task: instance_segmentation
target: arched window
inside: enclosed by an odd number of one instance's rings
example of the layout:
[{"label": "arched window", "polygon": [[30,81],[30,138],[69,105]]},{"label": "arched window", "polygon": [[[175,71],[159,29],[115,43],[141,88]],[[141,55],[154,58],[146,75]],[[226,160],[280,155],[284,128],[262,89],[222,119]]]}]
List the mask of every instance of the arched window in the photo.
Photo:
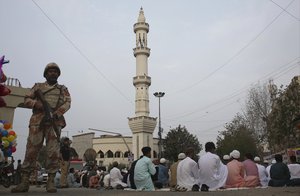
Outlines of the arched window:
[{"label": "arched window", "polygon": [[153,157],[156,158],[157,158],[157,152],[155,151],[153,151]]},{"label": "arched window", "polygon": [[100,158],[104,158],[104,153],[100,150],[98,151],[99,157]]},{"label": "arched window", "polygon": [[126,151],[124,154],[124,158],[127,158],[129,155],[129,151]]},{"label": "arched window", "polygon": [[115,158],[120,158],[121,156],[121,152],[120,151],[116,151],[115,154]]},{"label": "arched window", "polygon": [[113,152],[110,150],[109,149],[106,153],[106,157],[109,158],[113,158]]}]

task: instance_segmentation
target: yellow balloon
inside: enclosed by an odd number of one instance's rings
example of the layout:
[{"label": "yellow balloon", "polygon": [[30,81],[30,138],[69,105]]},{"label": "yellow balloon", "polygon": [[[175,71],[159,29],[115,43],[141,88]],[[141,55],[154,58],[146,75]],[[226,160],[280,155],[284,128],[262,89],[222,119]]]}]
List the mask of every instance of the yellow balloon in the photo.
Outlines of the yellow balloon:
[{"label": "yellow balloon", "polygon": [[9,141],[5,140],[3,141],[2,142],[3,147],[5,147],[5,148],[9,146]]},{"label": "yellow balloon", "polygon": [[7,137],[9,142],[12,142],[15,138],[15,136],[14,135],[10,135]]},{"label": "yellow balloon", "polygon": [[5,135],[3,138],[2,136],[2,141],[8,140],[8,139]]}]

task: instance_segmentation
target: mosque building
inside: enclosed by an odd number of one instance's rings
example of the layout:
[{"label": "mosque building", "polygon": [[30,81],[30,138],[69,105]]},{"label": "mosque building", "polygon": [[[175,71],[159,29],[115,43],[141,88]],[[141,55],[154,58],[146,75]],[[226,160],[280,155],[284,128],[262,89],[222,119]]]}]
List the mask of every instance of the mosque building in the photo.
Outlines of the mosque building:
[{"label": "mosque building", "polygon": [[133,79],[133,84],[136,90],[135,97],[135,116],[128,118],[128,123],[132,132],[132,136],[123,136],[119,134],[115,135],[103,135],[99,137],[95,137],[95,133],[91,132],[73,136],[73,140],[72,147],[76,149],[79,157],[83,157],[84,152],[88,148],[92,148],[96,150],[97,154],[97,164],[101,166],[107,166],[114,161],[127,165],[132,161],[137,159],[142,155],[141,148],[145,146],[150,146],[152,149],[152,158],[158,158],[158,138],[153,138],[153,132],[157,123],[156,118],[148,116],[150,115],[149,106],[149,96],[148,91],[151,84],[151,78],[148,74],[148,58],[150,55],[150,48],[148,48],[148,44],[147,35],[149,31],[149,25],[146,21],[143,10],[141,7],[137,21],[134,25],[134,32],[136,35],[136,47],[133,49],[136,60],[136,75]]}]

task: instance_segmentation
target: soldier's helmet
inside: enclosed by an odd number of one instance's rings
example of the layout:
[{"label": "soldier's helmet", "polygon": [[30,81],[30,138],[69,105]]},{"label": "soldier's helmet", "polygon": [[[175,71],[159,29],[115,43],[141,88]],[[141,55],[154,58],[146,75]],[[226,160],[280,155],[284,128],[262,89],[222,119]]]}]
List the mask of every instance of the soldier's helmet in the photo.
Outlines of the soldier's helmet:
[{"label": "soldier's helmet", "polygon": [[43,76],[46,77],[47,71],[50,69],[54,69],[52,68],[57,69],[58,73],[58,76],[60,76],[61,72],[59,67],[56,63],[52,62],[48,64],[47,64],[44,70],[44,72]]}]

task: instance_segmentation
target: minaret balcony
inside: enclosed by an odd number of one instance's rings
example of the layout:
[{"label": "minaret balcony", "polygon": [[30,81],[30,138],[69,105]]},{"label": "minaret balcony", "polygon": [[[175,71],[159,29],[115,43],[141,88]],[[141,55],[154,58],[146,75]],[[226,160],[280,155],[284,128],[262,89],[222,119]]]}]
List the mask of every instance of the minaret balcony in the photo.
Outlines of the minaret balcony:
[{"label": "minaret balcony", "polygon": [[133,49],[134,51],[134,56],[136,57],[137,55],[144,54],[142,55],[147,55],[148,58],[150,55],[150,48],[144,47],[137,47]]},{"label": "minaret balcony", "polygon": [[137,77],[133,77],[133,84],[134,86],[140,84],[145,84],[149,86],[151,85],[151,77],[147,76],[135,76]]},{"label": "minaret balcony", "polygon": [[149,24],[144,22],[137,22],[139,23],[135,23],[134,26],[134,33],[136,33],[136,31],[141,30],[145,30],[148,34],[149,30]]},{"label": "minaret balcony", "polygon": [[134,133],[142,133],[140,132],[148,133],[152,134],[155,128],[156,124],[156,118],[144,116],[136,116],[138,117],[128,118],[129,122],[129,126],[133,134]]}]

